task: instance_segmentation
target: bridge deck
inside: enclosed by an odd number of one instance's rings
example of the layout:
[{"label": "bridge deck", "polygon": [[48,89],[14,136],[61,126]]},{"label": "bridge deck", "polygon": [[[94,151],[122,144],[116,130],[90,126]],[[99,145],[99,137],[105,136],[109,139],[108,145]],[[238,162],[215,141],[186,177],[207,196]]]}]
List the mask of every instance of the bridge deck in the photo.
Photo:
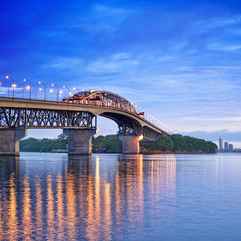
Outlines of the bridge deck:
[{"label": "bridge deck", "polygon": [[131,112],[127,111],[124,111],[120,108],[114,108],[110,106],[101,105],[101,104],[96,105],[90,104],[81,104],[67,103],[62,101],[56,102],[58,101],[53,101],[45,100],[47,101],[39,100],[14,98],[0,97],[0,108],[16,108],[39,109],[50,110],[73,111],[83,111],[90,112],[97,115],[100,115],[105,112],[110,112],[117,113],[128,116],[128,117],[133,118],[139,122],[143,127],[147,127],[156,132],[160,134],[168,135],[168,133],[167,133],[141,116],[136,113]]}]

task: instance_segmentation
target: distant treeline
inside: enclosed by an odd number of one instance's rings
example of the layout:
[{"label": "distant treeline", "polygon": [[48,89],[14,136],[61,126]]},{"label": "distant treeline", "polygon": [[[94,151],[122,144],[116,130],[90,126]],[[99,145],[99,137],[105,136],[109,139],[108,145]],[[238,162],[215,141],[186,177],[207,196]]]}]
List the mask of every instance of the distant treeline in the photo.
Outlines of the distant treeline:
[{"label": "distant treeline", "polygon": [[[214,143],[200,139],[187,136],[177,135],[170,136],[164,136],[160,137],[157,141],[153,142],[141,141],[141,152],[144,153],[207,153],[214,153],[217,151],[217,147]],[[64,135],[60,135],[57,139],[39,139],[31,138],[25,139],[21,141],[20,146],[21,151],[26,152],[63,152],[67,150],[67,144],[68,140]],[[108,135],[106,136],[100,136],[93,138],[93,152],[98,153],[121,153],[121,143],[117,135]]]}]

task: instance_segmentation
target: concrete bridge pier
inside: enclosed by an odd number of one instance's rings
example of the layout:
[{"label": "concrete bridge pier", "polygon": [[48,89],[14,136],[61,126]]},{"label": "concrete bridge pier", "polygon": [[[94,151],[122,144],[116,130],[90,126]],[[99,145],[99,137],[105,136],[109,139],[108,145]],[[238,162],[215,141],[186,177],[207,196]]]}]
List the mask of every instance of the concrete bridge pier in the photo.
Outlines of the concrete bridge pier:
[{"label": "concrete bridge pier", "polygon": [[96,130],[92,129],[64,129],[64,134],[68,136],[68,154],[71,155],[88,155],[92,154],[92,138],[94,134],[95,136]]},{"label": "concrete bridge pier", "polygon": [[125,154],[139,154],[140,152],[140,143],[139,143],[142,138],[140,137],[142,136],[122,135],[121,134],[120,139],[122,142],[122,153]]},{"label": "concrete bridge pier", "polygon": [[25,135],[25,129],[18,129],[12,128],[14,129],[0,129],[0,156],[19,156],[20,152],[19,142],[21,138],[23,138]]}]

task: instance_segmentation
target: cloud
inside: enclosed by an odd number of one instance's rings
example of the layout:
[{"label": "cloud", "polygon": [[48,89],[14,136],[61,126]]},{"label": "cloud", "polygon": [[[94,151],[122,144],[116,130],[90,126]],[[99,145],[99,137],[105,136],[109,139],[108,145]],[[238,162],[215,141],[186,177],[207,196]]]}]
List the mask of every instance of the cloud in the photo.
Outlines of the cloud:
[{"label": "cloud", "polygon": [[201,20],[196,23],[199,30],[200,31],[208,31],[221,28],[223,29],[224,28],[237,25],[241,23],[241,15],[230,15],[232,16],[220,17],[212,17],[204,19]]},{"label": "cloud", "polygon": [[230,43],[225,43],[218,42],[214,43],[210,43],[208,44],[208,48],[209,50],[220,51],[231,52],[240,51],[241,49],[241,42],[239,43],[234,44]]},{"label": "cloud", "polygon": [[133,58],[130,54],[126,53],[117,53],[105,58],[100,58],[93,61],[89,63],[86,69],[91,74],[101,74],[122,73],[126,71],[131,71],[129,70],[137,67],[139,63],[137,59]]},{"label": "cloud", "polygon": [[237,122],[241,123],[241,116],[236,116],[220,117],[200,117],[188,116],[190,117],[185,117],[181,118],[184,120],[191,121],[198,121],[215,122]]},{"label": "cloud", "polygon": [[127,8],[126,8],[107,5],[101,4],[96,4],[92,6],[92,11],[91,11],[93,15],[98,18],[99,16],[100,18],[107,17],[119,17],[124,18],[128,16],[134,12],[135,11]]},{"label": "cloud", "polygon": [[55,58],[46,64],[43,65],[42,68],[49,69],[64,70],[68,70],[76,72],[74,71],[78,70],[83,69],[84,65],[84,61],[82,58],[72,57],[57,57]]},{"label": "cloud", "polygon": [[77,70],[87,71],[89,75],[94,74],[106,75],[113,73],[119,73],[130,70],[133,68],[138,66],[139,62],[138,58],[134,57],[132,54],[125,52],[118,52],[103,57],[99,57],[88,59],[90,60],[79,57],[56,57],[52,59],[47,63],[42,66],[42,68],[47,68],[61,70],[72,70],[74,73]]},{"label": "cloud", "polygon": [[87,32],[94,33],[100,33],[107,32],[112,33],[118,30],[123,22],[130,16],[134,14],[137,11],[126,8],[101,4],[96,4],[91,7],[91,8],[86,17],[82,18],[78,21],[80,22],[74,25],[74,26],[79,28]]}]

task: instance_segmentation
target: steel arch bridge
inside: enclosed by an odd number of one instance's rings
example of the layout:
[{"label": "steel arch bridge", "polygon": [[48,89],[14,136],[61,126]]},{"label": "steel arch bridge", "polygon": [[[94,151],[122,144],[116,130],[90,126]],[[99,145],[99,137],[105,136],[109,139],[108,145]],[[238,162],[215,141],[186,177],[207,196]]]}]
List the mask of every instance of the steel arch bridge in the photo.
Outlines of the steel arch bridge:
[{"label": "steel arch bridge", "polygon": [[[6,133],[12,131],[24,131],[25,129],[42,128],[61,128],[69,135],[70,143],[73,152],[79,153],[83,152],[91,153],[91,138],[96,131],[97,123],[97,116],[102,116],[111,119],[117,124],[119,129],[118,133],[122,139],[123,147],[123,152],[130,153],[139,153],[139,140],[144,138],[151,140],[155,140],[162,135],[168,135],[168,133],[144,118],[144,113],[138,113],[134,105],[126,99],[118,95],[108,91],[90,90],[79,92],[70,97],[58,102],[52,101],[35,100],[11,98],[0,98],[0,130],[2,134],[0,137],[0,145],[5,143],[2,137]],[[85,145],[81,140],[84,138],[87,140]],[[19,134],[20,137],[25,134]],[[81,148],[86,145],[88,147]]]}]

